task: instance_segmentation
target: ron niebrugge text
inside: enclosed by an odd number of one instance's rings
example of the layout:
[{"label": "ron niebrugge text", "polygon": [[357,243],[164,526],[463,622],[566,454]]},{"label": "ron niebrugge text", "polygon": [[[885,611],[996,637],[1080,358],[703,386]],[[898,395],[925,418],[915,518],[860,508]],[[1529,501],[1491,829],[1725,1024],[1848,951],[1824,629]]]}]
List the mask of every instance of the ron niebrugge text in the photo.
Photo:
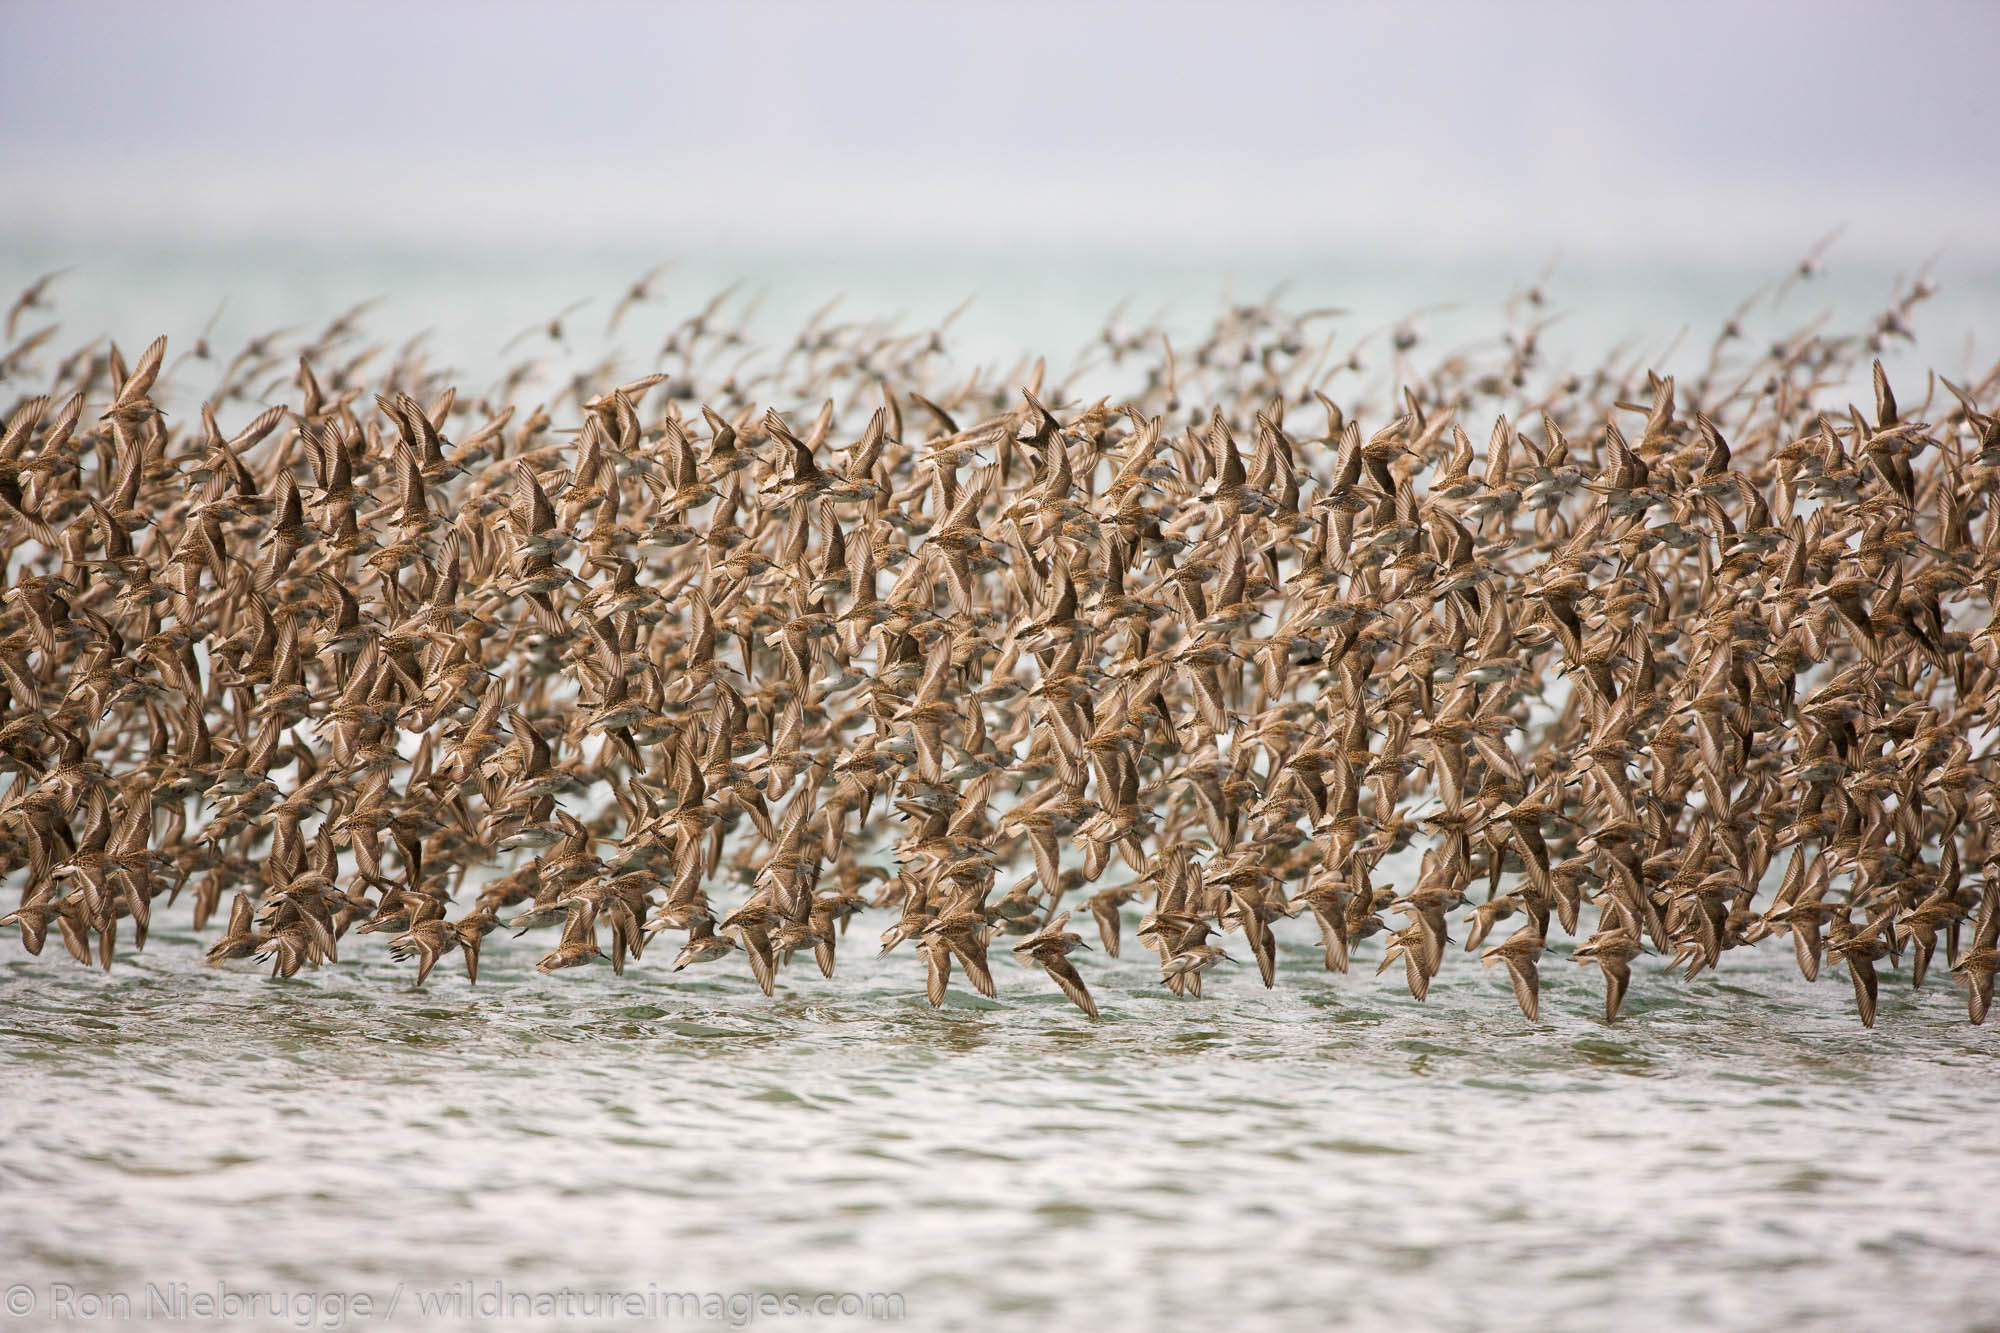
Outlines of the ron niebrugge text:
[{"label": "ron niebrugge text", "polygon": [[649,1284],[642,1288],[526,1288],[499,1282],[465,1281],[442,1287],[418,1288],[399,1283],[388,1291],[287,1289],[168,1281],[146,1283],[137,1290],[87,1288],[57,1281],[39,1287],[17,1282],[0,1293],[0,1312],[16,1320],[35,1315],[54,1321],[230,1322],[262,1320],[327,1330],[392,1320],[620,1319],[661,1320],[680,1318],[741,1327],[762,1319],[813,1318],[899,1320],[907,1316],[903,1295],[891,1292],[691,1292]]}]

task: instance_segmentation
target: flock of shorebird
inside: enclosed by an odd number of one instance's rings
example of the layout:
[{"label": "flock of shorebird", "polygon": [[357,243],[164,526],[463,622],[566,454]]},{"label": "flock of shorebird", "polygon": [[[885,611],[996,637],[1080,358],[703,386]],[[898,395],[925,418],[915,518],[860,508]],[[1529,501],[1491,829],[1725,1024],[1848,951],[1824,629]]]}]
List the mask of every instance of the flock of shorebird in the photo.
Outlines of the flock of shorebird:
[{"label": "flock of shorebird", "polygon": [[[1885,959],[1923,986],[1937,946],[1983,1022],[2000,960],[1994,765],[2000,541],[2000,372],[1899,397],[1872,354],[1905,333],[1919,283],[1857,337],[1805,330],[1758,347],[1733,319],[1686,383],[1614,363],[1573,374],[1543,364],[1539,291],[1510,306],[1505,339],[1417,370],[1413,325],[1382,338],[1394,387],[1363,400],[1363,343],[1340,359],[1315,315],[1234,306],[1179,352],[1157,328],[1107,327],[1099,372],[1132,382],[1115,405],[1032,367],[948,383],[941,335],[815,319],[751,375],[747,336],[719,300],[674,326],[655,375],[581,371],[529,408],[530,360],[482,397],[456,393],[418,347],[365,346],[352,311],[314,338],[253,340],[196,412],[171,415],[164,339],[132,358],[98,340],[44,369],[53,325],[16,337],[46,281],[9,312],[0,376],[44,390],[8,405],[0,432],[0,870],[21,896],[1,922],[38,954],[50,930],[87,966],[143,946],[156,901],[189,894],[197,931],[230,905],[209,959],[266,961],[277,977],[336,960],[347,933],[380,935],[419,983],[454,956],[475,980],[483,938],[498,928],[557,931],[541,970],[635,962],[664,934],[676,969],[740,956],[766,994],[801,951],[830,977],[853,916],[893,908],[880,952],[910,944],[937,1005],[955,974],[989,997],[996,943],[1095,1016],[1070,905],[1116,955],[1129,909],[1170,990],[1195,997],[1235,933],[1266,987],[1276,981],[1279,922],[1310,914],[1329,970],[1343,973],[1371,935],[1421,1000],[1454,943],[1505,969],[1525,1017],[1539,1020],[1539,965],[1558,928],[1603,976],[1607,1020],[1649,951],[1692,978],[1767,936],[1788,936],[1806,979],[1837,959],[1869,1025]],[[221,364],[205,339],[178,364]],[[641,282],[617,312],[657,299]]]}]

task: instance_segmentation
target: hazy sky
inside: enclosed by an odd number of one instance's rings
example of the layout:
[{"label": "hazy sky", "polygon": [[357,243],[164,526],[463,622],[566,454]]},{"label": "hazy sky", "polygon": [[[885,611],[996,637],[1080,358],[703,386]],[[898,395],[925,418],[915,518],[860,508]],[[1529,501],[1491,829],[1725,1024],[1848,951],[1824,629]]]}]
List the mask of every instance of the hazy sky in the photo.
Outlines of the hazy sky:
[{"label": "hazy sky", "polygon": [[1464,252],[1505,246],[1732,255],[1784,248],[1844,221],[1848,248],[2000,250],[2000,96],[1989,68],[2000,43],[2000,4],[1610,5],[1237,3],[1212,5],[769,3],[706,5],[439,3],[76,3],[0,0],[0,226],[138,234],[219,227],[256,234],[618,235],[670,214],[687,234],[752,241],[1007,246],[1084,243],[1190,250],[1353,240]]}]

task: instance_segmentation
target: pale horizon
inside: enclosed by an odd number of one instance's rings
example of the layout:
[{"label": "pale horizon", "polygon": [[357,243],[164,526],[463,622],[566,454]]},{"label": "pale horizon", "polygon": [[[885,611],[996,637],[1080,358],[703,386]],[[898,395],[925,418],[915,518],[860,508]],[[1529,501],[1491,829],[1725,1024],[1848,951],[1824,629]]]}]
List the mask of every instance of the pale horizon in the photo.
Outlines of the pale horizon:
[{"label": "pale horizon", "polygon": [[2000,40],[2000,16],[1987,7],[1940,3],[1898,10],[1891,40],[1869,7],[1687,6],[1658,23],[1576,7],[1247,5],[1222,24],[1194,5],[1171,5],[1135,25],[1117,8],[1088,4],[996,10],[778,4],[747,10],[598,4],[556,14],[510,5],[351,6],[332,24],[318,11],[227,4],[63,6],[27,0],[0,9],[0,169],[19,185],[0,206],[0,235],[90,243],[304,241],[331,247],[638,243],[810,253],[1094,251],[1204,259],[1260,248],[1427,258],[1772,265],[1836,230],[1850,259],[1986,264],[1999,257],[2000,99],[1982,65]]}]

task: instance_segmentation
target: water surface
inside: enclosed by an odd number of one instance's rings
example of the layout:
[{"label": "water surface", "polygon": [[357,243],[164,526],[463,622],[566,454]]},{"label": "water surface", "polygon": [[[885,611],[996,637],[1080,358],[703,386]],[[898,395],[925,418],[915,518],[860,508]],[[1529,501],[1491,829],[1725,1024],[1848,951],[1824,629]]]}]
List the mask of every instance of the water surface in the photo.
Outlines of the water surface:
[{"label": "water surface", "polygon": [[[341,962],[288,982],[202,966],[199,942],[167,913],[152,943],[104,976],[51,953],[0,962],[0,1194],[0,1281],[135,1292],[148,1282],[376,1293],[502,1280],[516,1288],[899,1293],[915,1327],[1160,1326],[1827,1328],[1876,1327],[1887,1310],[1920,1328],[1992,1326],[2000,1161],[1990,1149],[2000,1034],[1967,1026],[1957,990],[1885,978],[1879,1028],[1861,1029],[1839,968],[1808,986],[1781,947],[1730,952],[1719,971],[1686,984],[1645,959],[1618,1025],[1602,1024],[1595,972],[1546,956],[1543,1025],[1523,1022],[1502,974],[1453,957],[1423,1005],[1373,970],[1374,941],[1345,978],[1322,973],[1302,922],[1287,928],[1279,988],[1265,992],[1251,968],[1218,971],[1205,1002],[1179,1002],[1158,987],[1152,957],[1081,956],[1105,1017],[1092,1025],[1038,975],[1000,963],[998,1003],[955,992],[942,1012],[925,1005],[915,956],[872,957],[877,912],[858,922],[834,981],[795,965],[766,1000],[734,961],[674,974],[658,949],[620,979],[603,966],[542,978],[536,940],[491,939],[477,991],[443,968],[421,992],[378,940],[349,937]],[[417,1318],[407,1295],[394,1324],[479,1327],[480,1319]]]}]

